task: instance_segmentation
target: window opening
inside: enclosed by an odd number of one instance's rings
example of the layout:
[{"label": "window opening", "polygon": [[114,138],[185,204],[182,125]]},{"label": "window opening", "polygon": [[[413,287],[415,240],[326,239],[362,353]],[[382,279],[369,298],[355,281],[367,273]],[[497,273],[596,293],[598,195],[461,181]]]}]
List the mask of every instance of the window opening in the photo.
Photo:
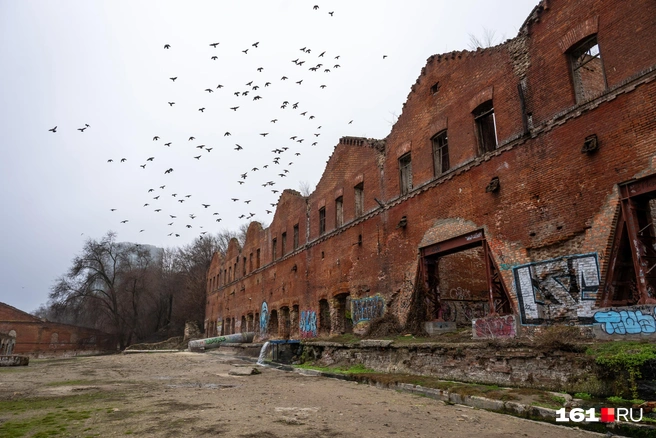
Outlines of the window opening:
[{"label": "window opening", "polygon": [[412,188],[412,171],[411,154],[407,153],[399,158],[400,184],[400,190],[402,195],[408,193]]},{"label": "window opening", "polygon": [[434,171],[434,175],[438,176],[446,172],[450,168],[448,146],[447,130],[446,130],[433,137],[432,141],[433,149]]}]

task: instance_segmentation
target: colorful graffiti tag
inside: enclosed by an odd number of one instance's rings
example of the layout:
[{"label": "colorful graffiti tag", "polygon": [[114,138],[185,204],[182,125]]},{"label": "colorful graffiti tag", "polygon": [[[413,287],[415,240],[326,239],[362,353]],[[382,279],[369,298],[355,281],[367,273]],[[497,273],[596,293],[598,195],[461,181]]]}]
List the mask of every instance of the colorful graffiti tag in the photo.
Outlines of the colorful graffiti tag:
[{"label": "colorful graffiti tag", "polygon": [[367,297],[359,299],[351,299],[351,317],[353,324],[358,324],[359,322],[366,321],[383,316],[385,309],[385,302],[382,297],[377,295],[375,296]]},{"label": "colorful graffiti tag", "polygon": [[261,307],[260,318],[260,333],[264,335],[267,331],[269,319],[268,305],[264,300]]},{"label": "colorful graffiti tag", "polygon": [[514,338],[517,334],[516,328],[517,326],[517,322],[514,315],[507,315],[503,316],[494,316],[472,320],[473,338]]},{"label": "colorful graffiti tag", "polygon": [[599,291],[600,280],[598,262],[596,253],[580,255],[575,255],[534,263],[513,268],[518,301],[522,323],[529,324],[539,324],[553,319],[566,320],[575,320],[592,317],[593,307]]},{"label": "colorful graffiti tag", "polygon": [[613,309],[601,309],[594,314],[594,321],[599,324],[604,332],[609,335],[621,335],[644,334],[651,335],[656,333],[656,321],[654,317],[654,306],[640,306],[635,308]]},{"label": "colorful graffiti tag", "polygon": [[300,317],[299,326],[301,337],[307,338],[310,337],[317,337],[317,317],[316,312],[311,310],[302,311]]}]

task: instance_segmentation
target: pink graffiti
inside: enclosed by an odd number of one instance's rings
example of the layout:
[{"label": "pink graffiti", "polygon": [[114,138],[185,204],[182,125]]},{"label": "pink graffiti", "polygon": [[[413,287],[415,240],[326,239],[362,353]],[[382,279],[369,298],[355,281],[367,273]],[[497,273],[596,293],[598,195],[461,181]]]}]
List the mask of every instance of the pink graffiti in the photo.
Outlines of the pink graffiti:
[{"label": "pink graffiti", "polygon": [[507,315],[503,316],[477,319],[474,322],[475,337],[480,338],[508,338],[516,336],[516,327],[514,315]]}]

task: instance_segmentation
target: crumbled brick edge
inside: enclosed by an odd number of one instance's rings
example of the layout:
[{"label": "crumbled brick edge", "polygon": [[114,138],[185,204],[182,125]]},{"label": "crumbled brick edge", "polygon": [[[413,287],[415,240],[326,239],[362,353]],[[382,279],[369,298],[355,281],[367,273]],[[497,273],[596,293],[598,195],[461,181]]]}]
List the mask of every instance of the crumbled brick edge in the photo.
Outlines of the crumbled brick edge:
[{"label": "crumbled brick edge", "polygon": [[556,423],[556,410],[544,407],[531,405],[510,401],[497,400],[479,396],[462,395],[456,392],[446,390],[436,389],[405,383],[385,384],[371,380],[366,377],[358,377],[350,375],[324,372],[310,369],[294,368],[294,372],[307,376],[324,377],[356,382],[366,384],[385,389],[391,389],[413,394],[419,395],[449,403],[463,405],[498,413],[507,414],[528,419],[547,422],[564,426],[570,426],[597,432],[602,431],[604,426],[610,432],[629,433],[633,436],[656,436],[656,426],[626,422],[604,423]]}]

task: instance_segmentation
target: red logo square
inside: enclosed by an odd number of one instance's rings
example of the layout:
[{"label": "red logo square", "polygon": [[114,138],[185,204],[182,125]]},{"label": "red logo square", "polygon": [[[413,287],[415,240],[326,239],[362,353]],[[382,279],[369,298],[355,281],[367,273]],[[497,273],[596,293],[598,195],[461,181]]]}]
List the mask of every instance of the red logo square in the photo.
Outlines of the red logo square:
[{"label": "red logo square", "polygon": [[615,420],[614,415],[615,417],[615,408],[601,408],[601,422],[605,422],[607,423],[614,422]]}]

